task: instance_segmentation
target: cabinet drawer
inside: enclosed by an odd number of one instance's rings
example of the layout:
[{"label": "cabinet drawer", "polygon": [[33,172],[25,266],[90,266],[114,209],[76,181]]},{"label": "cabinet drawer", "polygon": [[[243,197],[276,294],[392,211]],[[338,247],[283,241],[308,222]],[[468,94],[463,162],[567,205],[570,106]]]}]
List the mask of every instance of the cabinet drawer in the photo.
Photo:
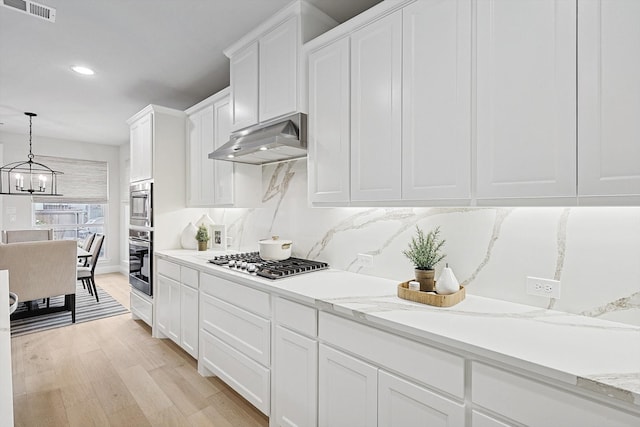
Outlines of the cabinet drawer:
[{"label": "cabinet drawer", "polygon": [[180,282],[192,288],[198,289],[198,271],[187,267],[181,266],[180,269]]},{"label": "cabinet drawer", "polygon": [[212,334],[232,347],[254,360],[266,366],[270,364],[270,321],[241,309],[217,298],[201,293],[201,305],[202,317],[201,328]]},{"label": "cabinet drawer", "polygon": [[378,376],[378,426],[406,426],[421,425],[451,427],[465,426],[465,410],[464,405],[442,397],[434,392],[379,369]]},{"label": "cabinet drawer", "polygon": [[205,367],[218,376],[236,391],[267,416],[270,414],[270,375],[269,370],[246,357],[207,332],[201,330],[200,337],[200,358],[199,363],[203,363]]},{"label": "cabinet drawer", "polygon": [[388,333],[322,312],[319,318],[319,337],[323,340],[371,361],[381,367],[386,367],[408,377],[444,391],[462,399],[464,395],[464,358],[390,333]]},{"label": "cabinet drawer", "polygon": [[317,337],[317,311],[316,309],[280,298],[275,298],[274,303],[275,315],[275,319],[278,324],[282,325],[311,337]]},{"label": "cabinet drawer", "polygon": [[130,309],[132,314],[136,316],[142,320],[150,326],[153,326],[153,307],[152,303],[138,295],[134,291],[130,291]]},{"label": "cabinet drawer", "polygon": [[640,418],[614,408],[531,379],[527,378],[476,362],[472,363],[472,399],[474,407],[479,406],[500,414],[507,418],[532,427],[556,425],[561,426],[640,426]]},{"label": "cabinet drawer", "polygon": [[200,278],[200,286],[202,291],[207,294],[211,295],[256,314],[260,315],[266,318],[270,318],[270,305],[269,294],[208,274],[202,274]]},{"label": "cabinet drawer", "polygon": [[177,264],[168,261],[164,259],[158,258],[156,265],[156,269],[157,273],[163,275],[179,282],[181,278],[180,277],[180,266]]}]

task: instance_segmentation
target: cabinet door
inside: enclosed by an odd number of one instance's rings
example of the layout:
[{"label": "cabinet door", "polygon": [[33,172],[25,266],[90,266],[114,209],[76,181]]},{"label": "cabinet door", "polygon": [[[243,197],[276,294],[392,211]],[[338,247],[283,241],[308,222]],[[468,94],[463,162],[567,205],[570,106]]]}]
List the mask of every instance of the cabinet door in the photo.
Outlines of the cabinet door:
[{"label": "cabinet door", "polygon": [[454,402],[444,398],[427,389],[380,370],[378,377],[378,426],[398,426],[409,427],[413,426],[448,427],[463,426],[465,422],[464,404]]},{"label": "cabinet door", "polygon": [[489,0],[477,2],[477,98],[476,102],[477,198],[576,196],[576,0]]},{"label": "cabinet door", "polygon": [[397,200],[401,198],[401,130],[402,27],[402,12],[398,11],[371,24],[353,33],[351,40],[352,53],[351,96],[352,125],[351,134],[351,201]]},{"label": "cabinet door", "polygon": [[297,100],[298,96],[297,87],[299,39],[298,18],[294,15],[262,37],[259,42],[259,118],[260,122],[297,111]]},{"label": "cabinet door", "polygon": [[131,125],[130,132],[130,181],[132,182],[149,179],[153,178],[153,123],[153,114],[149,113]]},{"label": "cabinet door", "polygon": [[414,3],[403,9],[403,84],[402,182],[402,198],[409,200],[448,199],[470,199],[470,161],[471,139],[470,133],[471,115],[471,5],[469,0],[457,0],[443,1],[427,0]]},{"label": "cabinet door", "polygon": [[158,274],[157,279],[156,296],[155,300],[156,310],[156,325],[161,333],[175,342],[180,345],[180,283],[174,280]]},{"label": "cabinet door", "polygon": [[233,131],[258,123],[258,43],[254,42],[242,50],[236,53],[230,60],[230,74],[232,109],[232,123],[231,127]]},{"label": "cabinet door", "polygon": [[377,368],[362,361],[324,345],[320,343],[319,350],[319,427],[377,427]]},{"label": "cabinet door", "polygon": [[273,370],[275,385],[275,425],[288,427],[317,426],[317,387],[318,353],[317,342],[277,325],[275,332],[275,365]]},{"label": "cabinet door", "polygon": [[[223,161],[211,160],[206,157],[209,163],[213,165],[214,174],[213,177],[212,188],[215,188],[214,195],[214,205],[234,205],[234,163]],[[229,140],[231,124],[231,103],[229,97],[226,97],[214,104],[215,130],[215,149],[221,146]]]},{"label": "cabinet door", "polygon": [[474,407],[486,409],[488,413],[498,414],[503,418],[514,421],[514,424],[535,427],[560,426],[569,426],[594,427],[598,426],[617,427],[636,427],[640,424],[638,415],[612,407],[567,391],[555,388],[544,383],[473,361],[472,366],[471,393]]},{"label": "cabinet door", "polygon": [[214,204],[214,169],[213,162],[207,158],[208,154],[214,150],[214,111],[213,106],[208,106],[203,109],[189,116],[187,122],[189,132],[188,149],[189,168],[188,169],[189,177],[188,206],[208,206]]},{"label": "cabinet door", "polygon": [[180,344],[182,348],[194,358],[198,359],[198,290],[185,285],[181,285],[180,290]]},{"label": "cabinet door", "polygon": [[578,13],[578,166],[578,194],[582,196],[615,195],[640,195],[640,2],[633,0],[581,1]]},{"label": "cabinet door", "polygon": [[348,202],[350,198],[349,188],[350,182],[350,93],[349,38],[343,38],[310,54],[309,59],[309,91],[308,146],[309,196],[311,202]]},{"label": "cabinet door", "polygon": [[473,409],[472,414],[472,427],[510,427],[510,425],[496,419],[487,415],[481,413]]}]

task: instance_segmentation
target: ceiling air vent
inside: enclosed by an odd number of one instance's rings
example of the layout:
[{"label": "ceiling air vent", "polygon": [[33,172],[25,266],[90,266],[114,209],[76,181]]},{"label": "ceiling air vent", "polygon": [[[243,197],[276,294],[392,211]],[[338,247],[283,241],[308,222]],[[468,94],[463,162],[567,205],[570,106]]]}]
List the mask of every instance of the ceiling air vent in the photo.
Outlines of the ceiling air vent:
[{"label": "ceiling air vent", "polygon": [[28,0],[1,0],[4,6],[51,22],[55,22],[56,9]]}]

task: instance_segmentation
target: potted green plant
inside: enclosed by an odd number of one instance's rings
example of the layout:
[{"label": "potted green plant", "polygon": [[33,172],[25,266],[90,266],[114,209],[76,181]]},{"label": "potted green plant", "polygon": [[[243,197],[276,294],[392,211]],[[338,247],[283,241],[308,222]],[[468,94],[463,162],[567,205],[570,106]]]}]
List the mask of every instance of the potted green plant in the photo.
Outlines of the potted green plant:
[{"label": "potted green plant", "polygon": [[434,277],[435,273],[434,268],[437,263],[444,259],[446,255],[441,253],[441,249],[445,242],[445,240],[439,238],[440,228],[436,227],[425,235],[423,231],[416,225],[416,236],[414,236],[409,244],[409,249],[402,252],[406,257],[411,260],[415,268],[415,278],[420,284],[420,291],[434,291],[435,287]]},{"label": "potted green plant", "polygon": [[208,231],[207,226],[203,224],[204,225],[200,225],[198,229],[195,237],[198,242],[198,250],[200,251],[204,251],[207,249],[207,245],[210,238]]}]

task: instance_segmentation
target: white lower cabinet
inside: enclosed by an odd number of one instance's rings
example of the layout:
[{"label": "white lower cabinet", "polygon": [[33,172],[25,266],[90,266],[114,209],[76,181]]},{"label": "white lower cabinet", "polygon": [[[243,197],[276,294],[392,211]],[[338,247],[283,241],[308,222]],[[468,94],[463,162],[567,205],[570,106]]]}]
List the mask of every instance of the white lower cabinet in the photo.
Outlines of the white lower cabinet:
[{"label": "white lower cabinet", "polygon": [[197,359],[198,355],[198,290],[182,284],[180,291],[181,322],[180,323],[180,346],[193,357]]},{"label": "white lower cabinet", "polygon": [[316,340],[308,338],[281,326],[276,326],[275,331],[274,387],[275,393],[275,418],[274,422],[275,426],[300,427],[317,425],[317,396],[318,346]]},{"label": "white lower cabinet", "polygon": [[259,364],[204,330],[200,330],[200,342],[201,350],[199,362],[203,364],[209,371],[218,376],[265,415],[269,415],[270,397],[270,374],[269,369]]},{"label": "white lower cabinet", "polygon": [[463,426],[465,422],[465,410],[464,405],[445,398],[425,388],[381,370],[378,374],[378,426],[397,426],[410,427],[414,426],[447,427]]},{"label": "white lower cabinet", "polygon": [[130,290],[130,308],[132,315],[132,319],[138,319],[142,320],[150,326],[153,327],[153,302],[148,296],[140,294],[139,292],[132,287]]},{"label": "white lower cabinet", "polygon": [[318,368],[317,313],[316,309],[281,298],[274,298],[274,320],[276,324],[274,331],[274,358],[272,366],[273,372],[274,413],[271,426],[283,427],[312,427],[317,425]]},{"label": "white lower cabinet", "polygon": [[319,427],[377,427],[377,368],[356,358],[323,344],[319,345]]},{"label": "white lower cabinet", "polygon": [[496,419],[492,417],[477,411],[478,410],[472,410],[472,427],[511,427],[510,425]]},{"label": "white lower cabinet", "polygon": [[155,329],[154,334],[160,334],[172,340],[197,360],[198,354],[198,271],[161,259],[157,259],[156,265],[157,272],[155,302]]},{"label": "white lower cabinet", "polygon": [[200,342],[199,371],[203,373],[202,367],[218,376],[258,409],[266,415],[270,415],[271,321],[266,316],[270,316],[270,298],[269,294],[208,274],[202,273],[200,283]]},{"label": "white lower cabinet", "polygon": [[156,283],[156,327],[161,334],[179,344],[180,336],[180,282],[159,274]]},{"label": "white lower cabinet", "polygon": [[[587,427],[592,426],[623,427],[638,426],[640,419],[634,415],[598,402],[513,373],[477,362],[472,363],[471,395],[474,409],[488,411],[499,414],[509,420],[513,420],[513,425],[541,426],[576,426]],[[486,417],[476,413],[474,417],[474,427],[506,425],[495,421],[491,424]]]}]

